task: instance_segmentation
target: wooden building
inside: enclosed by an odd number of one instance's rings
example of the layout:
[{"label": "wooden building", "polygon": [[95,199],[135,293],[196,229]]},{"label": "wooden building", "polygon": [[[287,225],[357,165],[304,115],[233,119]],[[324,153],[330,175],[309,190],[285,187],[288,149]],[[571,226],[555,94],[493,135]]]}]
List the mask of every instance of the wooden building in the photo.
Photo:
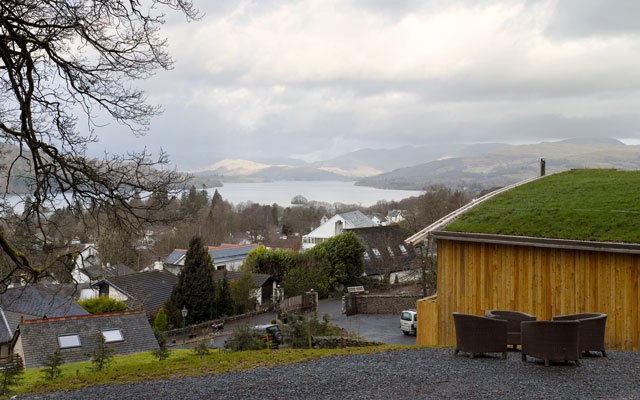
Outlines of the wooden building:
[{"label": "wooden building", "polygon": [[[408,239],[406,243],[415,244],[422,240],[437,240],[438,275],[437,282],[437,295],[417,301],[418,323],[417,344],[455,345],[455,335],[452,312],[482,315],[489,309],[516,310],[535,315],[540,320],[549,320],[555,315],[589,312],[608,314],[605,343],[608,349],[640,351],[640,298],[638,284],[640,273],[640,243],[613,241],[580,240],[565,238],[487,233],[490,229],[504,230],[504,226],[484,229],[478,224],[451,226],[453,221],[463,219],[468,209],[449,216]],[[617,207],[610,194],[605,197],[613,211],[627,213],[625,221],[633,225],[639,211]],[[502,210],[504,204],[496,203],[499,197],[510,192],[504,191],[492,200],[483,199],[482,204],[487,210]],[[515,233],[526,225],[534,226],[529,215],[519,228],[515,222]],[[621,225],[612,219],[611,227],[599,226],[601,230],[614,230]],[[545,180],[550,177],[536,181],[536,185],[544,189]],[[576,212],[581,215],[593,209],[576,208]],[[485,232],[468,231],[467,226],[477,227]],[[551,237],[556,231],[543,229]],[[579,203],[569,202],[572,207],[582,207]],[[633,176],[640,185],[640,173]],[[571,225],[571,217],[562,222]],[[607,212],[603,205],[597,212]],[[488,223],[498,226],[497,220]],[[605,184],[599,190],[608,190]],[[600,224],[609,218],[601,218]],[[521,188],[528,193],[525,185]]]}]

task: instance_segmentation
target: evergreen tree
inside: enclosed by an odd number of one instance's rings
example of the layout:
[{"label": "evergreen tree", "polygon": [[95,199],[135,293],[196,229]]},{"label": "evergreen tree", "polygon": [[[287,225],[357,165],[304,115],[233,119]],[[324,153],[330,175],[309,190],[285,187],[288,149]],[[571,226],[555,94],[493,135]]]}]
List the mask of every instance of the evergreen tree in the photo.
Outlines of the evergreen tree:
[{"label": "evergreen tree", "polygon": [[192,324],[213,319],[213,311],[215,307],[216,292],[212,272],[213,271],[212,262],[207,250],[203,247],[200,237],[195,237],[191,239],[188,250],[185,257],[185,263],[179,275],[178,282],[174,287],[166,306],[169,318],[175,318],[176,312],[185,307],[189,311],[185,323]]},{"label": "evergreen tree", "polygon": [[46,360],[43,364],[44,364],[45,368],[41,372],[43,373],[45,380],[52,380],[61,375],[61,371],[60,366],[64,361],[62,354],[58,348],[51,354],[47,355]]},{"label": "evergreen tree", "polygon": [[222,281],[218,281],[217,285],[218,289],[216,294],[217,316],[232,315],[234,310],[234,304],[232,295],[229,283],[227,279],[226,270],[223,277]]},{"label": "evergreen tree", "polygon": [[167,327],[167,318],[164,310],[161,306],[157,312],[154,319],[153,328],[158,330],[162,332],[166,331]]}]

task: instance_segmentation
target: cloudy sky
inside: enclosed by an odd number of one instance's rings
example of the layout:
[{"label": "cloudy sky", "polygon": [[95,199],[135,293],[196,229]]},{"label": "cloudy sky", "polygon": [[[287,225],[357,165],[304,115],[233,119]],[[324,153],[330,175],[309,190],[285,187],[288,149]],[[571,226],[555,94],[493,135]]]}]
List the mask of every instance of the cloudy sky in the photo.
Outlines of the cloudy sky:
[{"label": "cloudy sky", "polygon": [[424,145],[446,141],[460,143],[492,142],[529,143],[573,137],[614,137],[638,144],[640,134],[640,1],[570,0],[555,1],[427,0],[290,0],[218,1],[192,0],[205,15],[200,21],[187,23],[183,17],[171,16],[164,28],[176,66],[138,85],[147,90],[151,102],[162,104],[165,114],[154,119],[147,137],[136,140],[113,124],[102,129],[110,134],[101,136],[101,146],[113,152],[146,146],[154,152],[163,147],[180,168],[197,168],[225,158],[264,159],[290,156],[311,161],[330,158],[356,149],[396,147],[407,144]]}]

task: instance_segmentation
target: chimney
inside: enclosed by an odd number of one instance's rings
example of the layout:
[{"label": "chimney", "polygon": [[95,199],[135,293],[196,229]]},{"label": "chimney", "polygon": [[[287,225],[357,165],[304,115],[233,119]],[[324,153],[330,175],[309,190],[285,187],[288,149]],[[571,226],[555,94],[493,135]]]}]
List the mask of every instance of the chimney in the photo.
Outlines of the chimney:
[{"label": "chimney", "polygon": [[163,262],[159,260],[154,262],[153,269],[156,270],[162,271],[163,269]]},{"label": "chimney", "polygon": [[545,176],[546,172],[546,162],[544,158],[541,158],[540,161],[540,176]]}]

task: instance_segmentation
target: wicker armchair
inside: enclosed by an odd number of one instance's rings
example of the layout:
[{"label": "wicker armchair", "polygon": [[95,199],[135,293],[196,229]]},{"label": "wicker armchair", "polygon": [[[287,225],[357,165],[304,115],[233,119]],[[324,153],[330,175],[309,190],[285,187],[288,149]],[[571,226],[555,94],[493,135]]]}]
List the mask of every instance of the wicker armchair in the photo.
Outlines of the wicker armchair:
[{"label": "wicker armchair", "polygon": [[605,331],[607,314],[593,313],[582,313],[580,314],[574,314],[558,316],[554,316],[552,320],[560,321],[575,320],[580,322],[579,339],[579,344],[580,352],[597,351],[601,352],[603,357],[606,357],[605,343]]},{"label": "wicker armchair", "polygon": [[487,310],[484,315],[489,318],[505,320],[507,321],[507,344],[512,345],[514,349],[521,344],[521,328],[520,323],[523,321],[535,321],[536,317],[532,315],[516,311],[500,310]]},{"label": "wicker armchair", "polygon": [[454,312],[453,314],[456,336],[456,346],[454,355],[461,351],[469,353],[469,356],[472,360],[476,354],[498,352],[502,352],[502,359],[506,359],[507,343],[507,321],[472,315],[458,313]]},{"label": "wicker armchair", "polygon": [[545,366],[549,366],[551,361],[575,361],[576,365],[580,367],[579,356],[579,333],[580,323],[577,321],[526,321],[521,323],[521,347],[522,361],[527,361],[527,355],[544,360]]}]

